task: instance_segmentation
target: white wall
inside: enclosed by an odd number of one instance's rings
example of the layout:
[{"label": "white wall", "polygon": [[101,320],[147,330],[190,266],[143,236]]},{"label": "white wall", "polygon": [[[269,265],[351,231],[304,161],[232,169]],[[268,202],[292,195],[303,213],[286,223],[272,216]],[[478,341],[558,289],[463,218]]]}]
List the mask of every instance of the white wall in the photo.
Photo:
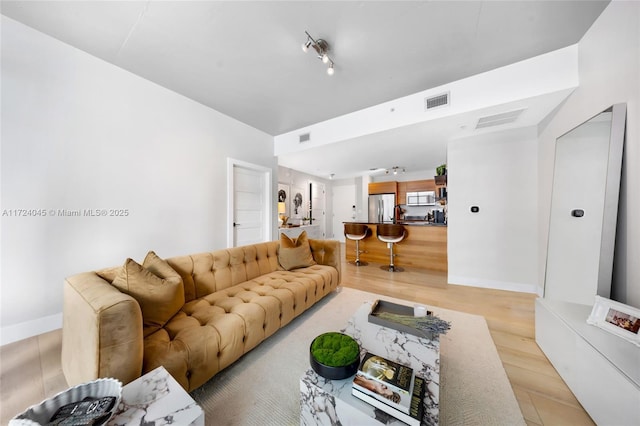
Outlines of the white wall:
[{"label": "white wall", "polygon": [[[451,141],[448,148],[448,283],[530,292],[535,292],[537,279],[537,128],[530,128],[511,130]],[[470,210],[470,206],[479,206],[479,212],[473,214]]]},{"label": "white wall", "polygon": [[619,209],[612,298],[640,308],[640,221],[637,216],[640,209],[640,125],[638,120],[640,113],[640,2],[613,0],[579,43],[579,65],[580,87],[574,91],[540,133],[539,166],[538,182],[540,227],[539,240],[539,286],[541,291],[544,285],[544,275],[548,231],[555,142],[556,138],[616,103],[625,102],[627,107],[626,137]]},{"label": "white wall", "polygon": [[[226,160],[230,157],[271,168],[276,171],[272,137],[235,120],[2,16],[2,206],[1,339],[3,343],[59,327],[64,277],[80,272],[120,264],[128,257],[141,261],[149,249],[164,257],[216,249],[226,246]],[[125,217],[60,217],[58,210],[82,210],[89,209],[122,209],[128,212]],[[15,217],[16,209],[41,209],[47,217]]]}]

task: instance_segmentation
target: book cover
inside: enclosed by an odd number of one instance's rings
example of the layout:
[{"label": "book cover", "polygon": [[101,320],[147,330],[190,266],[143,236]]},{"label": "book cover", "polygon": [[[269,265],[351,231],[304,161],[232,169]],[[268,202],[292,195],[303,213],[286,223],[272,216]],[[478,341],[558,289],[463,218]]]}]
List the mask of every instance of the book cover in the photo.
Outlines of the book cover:
[{"label": "book cover", "polygon": [[380,356],[367,352],[364,356],[359,367],[359,371],[368,376],[409,392],[411,389],[411,381],[413,377],[413,368],[403,365]]},{"label": "book cover", "polygon": [[426,391],[426,381],[419,377],[415,377],[411,398],[410,409],[408,413],[398,410],[383,402],[371,395],[363,392],[354,386],[351,393],[356,397],[368,403],[403,422],[413,426],[421,426],[424,415],[424,399]]},{"label": "book cover", "polygon": [[405,413],[409,413],[411,401],[411,392],[414,378],[413,369],[377,355],[366,353],[361,363],[353,382],[353,387],[361,392],[376,398],[382,402],[392,407]]}]

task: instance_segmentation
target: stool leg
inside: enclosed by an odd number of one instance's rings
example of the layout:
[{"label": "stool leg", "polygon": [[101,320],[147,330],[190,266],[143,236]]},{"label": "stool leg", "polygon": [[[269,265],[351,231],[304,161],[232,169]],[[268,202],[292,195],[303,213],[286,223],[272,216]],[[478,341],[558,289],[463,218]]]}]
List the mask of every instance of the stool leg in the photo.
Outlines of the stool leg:
[{"label": "stool leg", "polygon": [[359,249],[359,241],[361,240],[355,240],[356,244],[356,258],[355,262],[352,262],[357,266],[366,266],[368,263],[364,261],[361,261],[359,255],[361,251]]},{"label": "stool leg", "polygon": [[395,255],[393,251],[393,247],[395,243],[388,242],[387,245],[389,249],[389,253],[390,259],[389,265],[382,265],[380,268],[384,270],[387,270],[391,272],[401,272],[405,270],[401,267],[397,267],[394,263],[394,259]]}]

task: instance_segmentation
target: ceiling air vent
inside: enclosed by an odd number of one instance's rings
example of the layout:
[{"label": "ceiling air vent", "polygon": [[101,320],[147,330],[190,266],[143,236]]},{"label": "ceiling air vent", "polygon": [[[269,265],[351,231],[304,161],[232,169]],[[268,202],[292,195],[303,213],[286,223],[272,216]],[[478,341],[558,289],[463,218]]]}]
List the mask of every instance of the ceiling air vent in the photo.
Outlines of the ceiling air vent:
[{"label": "ceiling air vent", "polygon": [[429,98],[425,98],[425,111],[430,110],[436,108],[445,106],[449,104],[449,92],[435,96]]},{"label": "ceiling air vent", "polygon": [[310,141],[310,133],[306,133],[304,134],[300,134],[299,137],[299,143],[302,143]]},{"label": "ceiling air vent", "polygon": [[520,115],[525,109],[520,109],[507,112],[489,116],[482,117],[477,121],[476,129],[484,128],[494,126],[512,123],[516,121]]}]

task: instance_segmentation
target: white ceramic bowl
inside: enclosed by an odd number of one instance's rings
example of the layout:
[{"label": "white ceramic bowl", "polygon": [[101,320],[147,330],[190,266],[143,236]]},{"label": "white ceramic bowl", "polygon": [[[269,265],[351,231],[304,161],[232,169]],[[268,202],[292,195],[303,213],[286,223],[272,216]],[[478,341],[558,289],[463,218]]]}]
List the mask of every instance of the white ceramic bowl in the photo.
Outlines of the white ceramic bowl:
[{"label": "white ceramic bowl", "polygon": [[[9,422],[9,426],[28,426],[47,425],[52,417],[59,408],[67,404],[81,401],[86,397],[100,398],[111,396],[116,397],[116,402],[112,410],[109,418],[116,412],[121,398],[122,390],[122,383],[116,379],[110,378],[104,378],[75,386],[59,393],[52,397],[43,401],[39,404],[32,406],[22,413],[17,415]],[[108,419],[103,423],[107,423]]]}]

